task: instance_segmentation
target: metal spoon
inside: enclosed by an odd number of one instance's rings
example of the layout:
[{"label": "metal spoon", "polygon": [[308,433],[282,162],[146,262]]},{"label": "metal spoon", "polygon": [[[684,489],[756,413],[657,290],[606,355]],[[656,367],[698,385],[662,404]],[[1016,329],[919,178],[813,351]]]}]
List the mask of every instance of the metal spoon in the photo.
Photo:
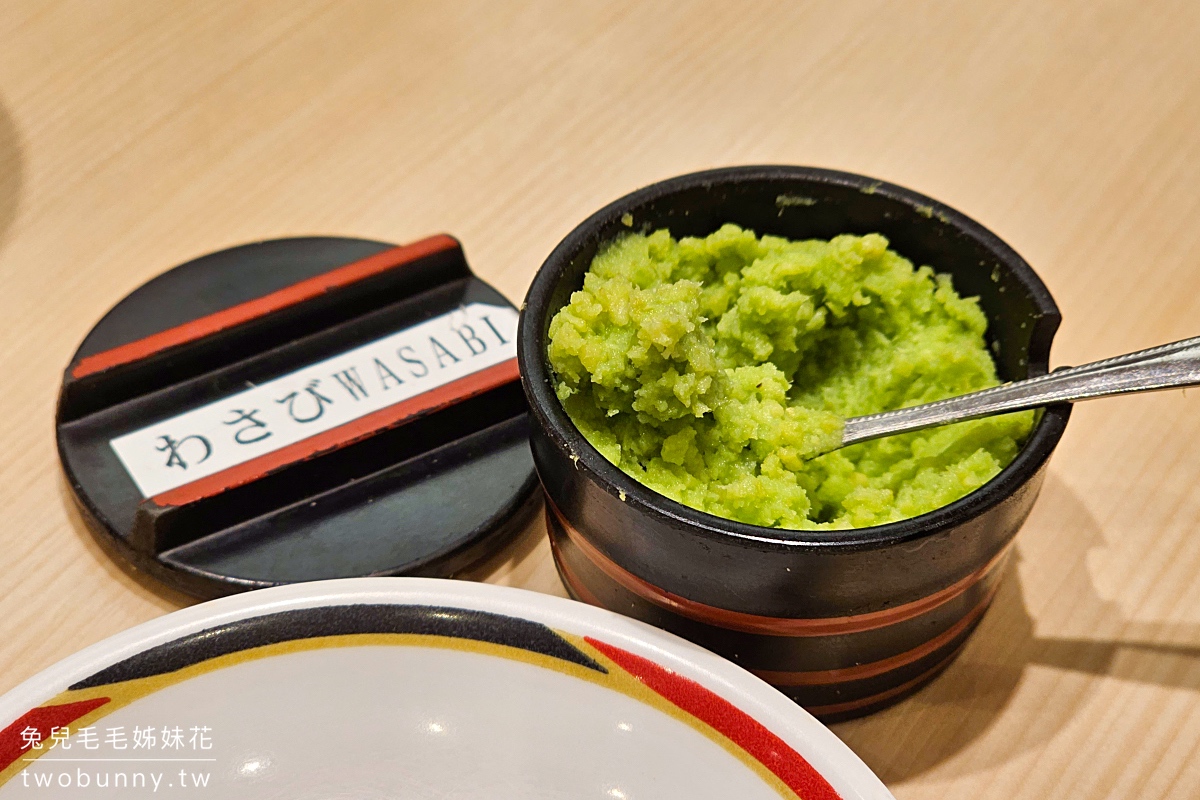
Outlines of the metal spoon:
[{"label": "metal spoon", "polygon": [[881,437],[997,414],[1035,408],[1062,402],[1071,402],[1115,395],[1200,385],[1200,336],[1075,367],[1061,368],[1048,374],[922,405],[846,419],[841,447]]}]

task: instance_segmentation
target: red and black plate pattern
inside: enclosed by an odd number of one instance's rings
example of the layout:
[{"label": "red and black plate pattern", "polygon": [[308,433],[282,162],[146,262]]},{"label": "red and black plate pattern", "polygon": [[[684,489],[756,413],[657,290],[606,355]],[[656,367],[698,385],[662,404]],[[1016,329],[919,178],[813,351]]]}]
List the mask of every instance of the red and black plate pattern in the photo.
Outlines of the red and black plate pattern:
[{"label": "red and black plate pattern", "polygon": [[339,638],[372,635],[371,644],[390,643],[399,646],[427,646],[431,637],[545,656],[542,665],[560,665],[563,671],[580,668],[612,680],[604,684],[627,694],[630,680],[676,711],[688,725],[711,737],[715,735],[744,762],[763,772],[783,795],[808,800],[841,800],[831,785],[801,754],[745,711],[706,687],[651,660],[593,637],[573,637],[538,622],[484,611],[440,606],[378,604],[365,603],[297,609],[256,616],[201,630],[142,651],[76,682],[56,698],[28,712],[0,731],[0,785],[22,768],[20,761],[31,755],[22,733],[34,728],[48,742],[52,728],[98,720],[113,706],[126,704],[163,686],[153,679],[199,672],[212,663],[219,669],[241,662],[229,656],[266,657],[280,653],[278,645],[310,643],[313,647],[338,646]]}]

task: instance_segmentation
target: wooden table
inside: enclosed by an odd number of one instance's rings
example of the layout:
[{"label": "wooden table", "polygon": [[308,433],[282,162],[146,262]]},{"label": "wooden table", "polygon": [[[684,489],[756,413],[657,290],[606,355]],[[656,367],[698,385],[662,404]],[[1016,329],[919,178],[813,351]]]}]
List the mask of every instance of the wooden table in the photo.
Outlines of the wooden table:
[{"label": "wooden table", "polygon": [[[460,236],[477,271],[517,302],[544,256],[573,225],[608,200],[659,178],[716,165],[775,161],[843,168],[908,185],[955,206],[991,227],[1036,265],[1065,312],[1054,361],[1075,363],[1200,333],[1200,7],[1193,2],[715,2],[256,2],[248,3],[10,2],[0,12],[0,314],[5,326],[0,390],[0,692],[89,643],[180,606],[184,598],[154,594],[122,573],[95,546],[72,506],[55,454],[51,419],[61,370],[92,321],[141,281],[198,254],[254,239],[327,231],[403,242],[444,230]],[[1078,407],[999,597],[961,657],[937,682],[887,712],[834,728],[902,798],[1193,798],[1200,791],[1200,399],[1177,392]],[[562,594],[538,523],[490,580]]]}]

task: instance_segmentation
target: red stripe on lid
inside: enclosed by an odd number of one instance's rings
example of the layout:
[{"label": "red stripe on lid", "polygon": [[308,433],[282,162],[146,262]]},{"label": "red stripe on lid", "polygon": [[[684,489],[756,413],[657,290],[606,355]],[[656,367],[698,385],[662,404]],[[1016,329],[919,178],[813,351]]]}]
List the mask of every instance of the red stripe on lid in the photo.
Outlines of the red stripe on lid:
[{"label": "red stripe on lid", "polygon": [[181,506],[257,480],[281,468],[354,443],[399,424],[419,414],[439,410],[519,379],[517,359],[513,358],[385,408],[274,451],[154,496],[150,501],[160,507]]},{"label": "red stripe on lid", "polygon": [[135,362],[170,348],[189,343],[317,297],[325,293],[391,270],[430,255],[458,248],[459,244],[453,237],[441,234],[407,245],[392,248],[283,288],[271,293],[114,348],[82,358],[71,370],[71,376],[77,379],[121,365]]}]

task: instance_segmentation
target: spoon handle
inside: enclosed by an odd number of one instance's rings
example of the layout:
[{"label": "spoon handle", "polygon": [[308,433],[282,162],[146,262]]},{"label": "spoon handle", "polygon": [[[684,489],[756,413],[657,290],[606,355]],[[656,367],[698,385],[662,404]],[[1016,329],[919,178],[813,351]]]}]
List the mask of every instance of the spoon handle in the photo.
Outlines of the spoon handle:
[{"label": "spoon handle", "polygon": [[1114,395],[1200,385],[1200,336],[1075,367],[1063,368],[1045,375],[927,404],[847,419],[843,435],[843,446],[885,436],[1002,413],[1029,409],[1062,402],[1071,402]]}]

